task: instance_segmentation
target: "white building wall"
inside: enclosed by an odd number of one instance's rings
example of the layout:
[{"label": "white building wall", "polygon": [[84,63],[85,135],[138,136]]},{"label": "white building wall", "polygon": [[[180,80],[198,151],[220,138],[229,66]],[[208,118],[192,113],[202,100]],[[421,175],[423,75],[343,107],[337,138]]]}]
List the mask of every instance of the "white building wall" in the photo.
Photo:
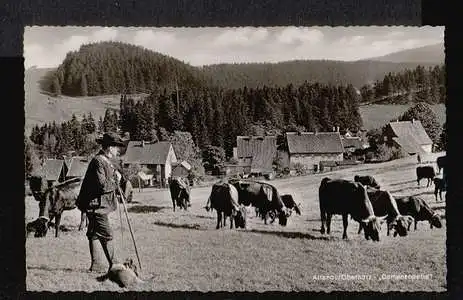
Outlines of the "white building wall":
[{"label": "white building wall", "polygon": [[428,144],[426,145],[421,145],[421,147],[425,152],[430,153],[432,152],[432,144]]},{"label": "white building wall", "polygon": [[297,163],[304,165],[307,169],[312,170],[314,169],[314,165],[320,166],[319,165],[320,161],[343,161],[343,153],[338,153],[340,154],[305,154],[301,155],[297,154],[290,155],[290,162],[291,166]]}]

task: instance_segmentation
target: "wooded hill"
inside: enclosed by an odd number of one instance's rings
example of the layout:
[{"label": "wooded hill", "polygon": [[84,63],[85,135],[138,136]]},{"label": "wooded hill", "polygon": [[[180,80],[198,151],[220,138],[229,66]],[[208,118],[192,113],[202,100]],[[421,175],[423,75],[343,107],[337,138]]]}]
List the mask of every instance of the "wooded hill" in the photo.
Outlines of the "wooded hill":
[{"label": "wooded hill", "polygon": [[409,69],[396,73],[387,73],[382,80],[378,80],[372,85],[365,85],[360,89],[362,97],[362,102],[366,103],[401,104],[423,102],[431,104],[445,103],[446,96],[445,75],[445,65],[430,67],[426,68],[420,65],[413,69]]},{"label": "wooded hill", "polygon": [[31,136],[32,141],[45,151],[46,155],[59,156],[70,150],[83,154],[88,152],[88,147],[84,147],[85,136],[96,131],[117,130],[129,133],[132,140],[165,140],[167,136],[177,131],[190,132],[194,143],[201,149],[205,149],[209,145],[224,149],[228,157],[232,157],[232,150],[236,143],[236,135],[247,135],[279,134],[286,131],[305,130],[331,131],[334,126],[356,130],[361,127],[362,121],[358,109],[359,96],[352,85],[336,86],[306,83],[299,86],[288,85],[284,87],[228,90],[221,89],[183,90],[179,92],[179,102],[175,92],[154,92],[145,99],[137,101],[125,96],[121,96],[119,114],[108,109],[104,118],[99,121],[97,126],[91,115],[84,118],[80,125],[74,115],[71,121],[60,124],[50,124],[33,128]]},{"label": "wooded hill", "polygon": [[[300,85],[307,81],[315,83],[341,85],[351,84],[358,88],[366,84],[381,80],[387,74],[415,68],[419,63],[396,63],[368,60],[364,61],[350,62],[319,60],[291,61],[275,63],[222,64],[199,67],[192,66],[172,57],[165,55],[134,45],[118,42],[101,42],[83,45],[78,51],[69,52],[64,60],[55,72],[50,73],[42,83],[42,89],[56,95],[81,96],[91,96],[124,93],[133,93],[167,89],[171,90],[175,89],[176,81],[181,88],[197,88],[214,86],[227,89],[252,88],[267,86],[284,86],[289,84]],[[426,67],[436,65],[429,62],[420,65]]]}]

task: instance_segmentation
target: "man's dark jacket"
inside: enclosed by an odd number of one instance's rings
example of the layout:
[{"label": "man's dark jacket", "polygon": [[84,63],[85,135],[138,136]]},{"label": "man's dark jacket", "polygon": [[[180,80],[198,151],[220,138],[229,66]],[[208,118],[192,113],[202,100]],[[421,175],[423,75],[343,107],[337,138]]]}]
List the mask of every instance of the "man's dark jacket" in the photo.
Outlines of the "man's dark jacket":
[{"label": "man's dark jacket", "polygon": [[[117,188],[117,184],[115,178],[115,169],[106,157],[104,157],[104,152],[100,151],[89,163],[85,176],[82,183],[78,199],[78,206],[81,211],[89,211],[101,214],[105,214],[117,210],[117,200],[115,194]],[[89,207],[89,203],[93,203],[91,207]]]}]

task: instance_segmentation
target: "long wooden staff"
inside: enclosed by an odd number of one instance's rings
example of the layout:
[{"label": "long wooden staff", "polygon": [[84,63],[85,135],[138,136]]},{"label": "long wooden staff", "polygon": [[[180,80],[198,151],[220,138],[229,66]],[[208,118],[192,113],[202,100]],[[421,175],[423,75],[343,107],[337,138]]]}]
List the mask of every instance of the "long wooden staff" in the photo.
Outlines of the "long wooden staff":
[{"label": "long wooden staff", "polygon": [[129,229],[133,242],[137,258],[140,268],[140,272],[142,269],[142,268],[139,256],[138,251],[135,240],[131,225],[127,209],[125,203],[125,198],[119,185],[117,185],[119,193],[120,193],[126,217],[128,224]]}]

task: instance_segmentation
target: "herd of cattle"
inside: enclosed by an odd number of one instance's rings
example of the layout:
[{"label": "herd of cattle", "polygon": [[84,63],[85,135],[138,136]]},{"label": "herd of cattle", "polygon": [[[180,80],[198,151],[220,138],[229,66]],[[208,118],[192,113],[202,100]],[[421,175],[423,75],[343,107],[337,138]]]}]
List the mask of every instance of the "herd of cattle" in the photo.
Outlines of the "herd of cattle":
[{"label": "herd of cattle", "polygon": [[[355,175],[354,180],[322,178],[319,188],[319,202],[322,234],[330,234],[332,215],[341,215],[343,224],[343,239],[347,239],[348,216],[359,224],[359,235],[363,229],[365,238],[375,241],[379,241],[379,233],[382,223],[386,221],[388,236],[393,229],[393,235],[406,236],[413,222],[416,231],[418,221],[428,221],[431,227],[442,228],[441,218],[420,196],[393,197],[389,191],[382,189],[373,176],[361,176]],[[289,218],[294,210],[300,216],[302,210],[290,194],[280,195],[277,189],[271,184],[239,178],[231,178],[221,180],[213,185],[206,206],[206,210],[217,210],[217,229],[226,226],[226,219],[230,218],[230,228],[246,228],[247,212],[246,207],[253,206],[256,211],[256,216],[260,216],[266,225],[269,218],[272,224],[277,217],[281,226],[286,226]],[[46,186],[45,180],[39,177],[31,177],[29,181],[30,187],[34,197],[39,203],[39,217],[35,221],[28,223],[26,227],[27,233],[35,231],[35,237],[41,237],[45,236],[49,227],[53,225],[51,221],[55,219],[55,236],[59,237],[59,228],[61,216],[64,210],[70,210],[76,208],[76,202],[82,180],[78,178],[50,187]],[[181,178],[169,178],[169,185],[174,213],[176,206],[187,211],[190,206],[190,187],[187,181]],[[443,179],[437,178],[433,166],[418,166],[416,170],[417,182],[419,186],[421,179],[428,179],[427,186],[434,183],[436,201],[446,187],[445,174]],[[121,189],[125,195],[125,199],[131,195],[131,186],[128,181],[123,178],[121,182]],[[443,166],[444,157],[440,157],[436,160],[440,172]],[[82,212],[79,230],[83,228],[86,217]]]}]

